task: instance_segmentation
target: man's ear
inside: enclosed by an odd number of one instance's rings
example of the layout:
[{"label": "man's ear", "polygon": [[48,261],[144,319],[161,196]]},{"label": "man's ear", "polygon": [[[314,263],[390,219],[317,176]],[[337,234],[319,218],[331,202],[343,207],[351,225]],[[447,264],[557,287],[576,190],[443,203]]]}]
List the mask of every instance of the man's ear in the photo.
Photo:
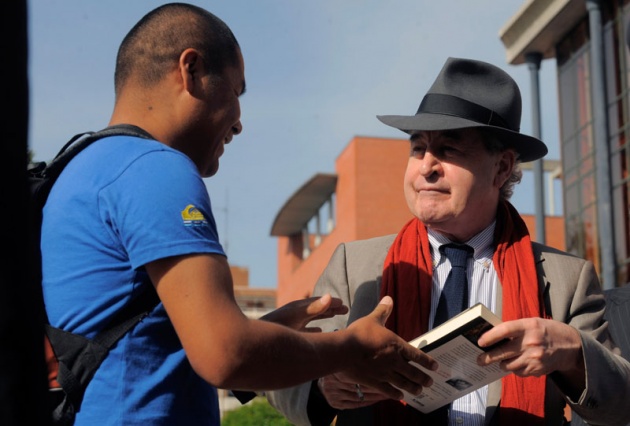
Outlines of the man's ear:
[{"label": "man's ear", "polygon": [[516,154],[512,149],[507,149],[500,153],[497,159],[497,171],[495,177],[495,185],[500,189],[507,180],[508,180],[514,169],[516,161]]},{"label": "man's ear", "polygon": [[197,50],[189,47],[180,54],[178,66],[183,85],[185,90],[192,94],[201,82],[199,77],[203,75],[203,61]]}]

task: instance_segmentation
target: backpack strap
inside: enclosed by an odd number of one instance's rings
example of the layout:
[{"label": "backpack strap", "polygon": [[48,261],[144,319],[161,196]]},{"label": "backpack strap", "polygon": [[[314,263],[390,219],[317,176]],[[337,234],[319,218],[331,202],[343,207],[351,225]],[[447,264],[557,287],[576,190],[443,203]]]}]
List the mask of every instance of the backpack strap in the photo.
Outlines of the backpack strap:
[{"label": "backpack strap", "polygon": [[[128,124],[119,124],[107,127],[99,131],[95,132],[90,131],[77,134],[68,141],[60,150],[52,161],[48,164],[41,162],[35,164],[30,167],[28,171],[30,185],[31,196],[35,211],[40,212],[47,200],[49,193],[57,178],[65,167],[77,154],[97,140],[110,136],[115,136],[120,135],[136,137],[155,140],[149,133],[137,126]],[[36,217],[35,220],[41,220],[41,217]]]},{"label": "backpack strap", "polygon": [[144,291],[119,311],[109,324],[107,328],[99,333],[93,340],[104,347],[109,348],[124,335],[151,312],[160,301],[154,286],[151,282],[147,282]]},{"label": "backpack strap", "polygon": [[[86,387],[112,346],[124,335],[152,311],[159,302],[159,298],[154,287],[148,280],[144,291],[138,295],[116,314],[110,323],[92,340],[80,335],[65,331],[50,325],[46,317],[45,333],[48,341],[57,361],[57,369],[56,380],[63,390],[67,398],[78,412]],[[29,182],[33,207],[33,249],[39,251],[39,239],[41,223],[41,212],[52,187],[64,168],[77,154],[97,140],[110,136],[132,136],[147,139],[154,139],[149,133],[136,126],[128,124],[120,124],[107,127],[97,132],[85,132],[77,134],[68,141],[48,165],[44,162],[35,165],[29,169]],[[41,270],[37,269],[36,278],[41,280]],[[49,381],[53,381],[54,377],[49,376]]]},{"label": "backpack strap", "polygon": [[154,139],[149,133],[137,126],[128,124],[119,124],[110,126],[96,132],[86,132],[77,134],[66,143],[46,168],[44,173],[48,176],[52,175],[56,176],[60,174],[63,169],[77,154],[97,140],[110,136],[132,136],[147,139]]},{"label": "backpack strap", "polygon": [[52,187],[64,168],[78,153],[97,140],[108,136],[123,135],[155,140],[149,133],[137,126],[128,124],[119,124],[110,126],[96,132],[91,131],[80,133],[71,138],[60,150],[53,160],[48,164],[41,162],[30,165],[27,171],[30,200],[28,220],[29,259],[40,259],[34,262],[29,272],[29,280],[34,282],[41,283],[41,259],[40,246],[42,211]]},{"label": "backpack strap", "polygon": [[155,288],[151,283],[147,283],[145,290],[138,295],[116,314],[105,329],[100,332],[92,339],[57,328],[47,324],[45,331],[57,358],[58,366],[57,381],[77,411],[80,409],[85,390],[93,376],[115,343],[151,312],[160,301]]}]

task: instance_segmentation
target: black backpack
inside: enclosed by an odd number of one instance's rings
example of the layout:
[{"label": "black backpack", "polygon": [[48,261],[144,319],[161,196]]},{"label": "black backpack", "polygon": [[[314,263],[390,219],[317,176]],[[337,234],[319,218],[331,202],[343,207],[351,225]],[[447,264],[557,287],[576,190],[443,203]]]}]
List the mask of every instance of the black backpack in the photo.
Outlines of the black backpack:
[{"label": "black backpack", "polygon": [[[56,382],[49,390],[48,406],[53,425],[70,425],[74,423],[75,415],[80,409],[85,389],[112,346],[126,333],[153,310],[159,301],[153,285],[146,285],[147,290],[139,295],[120,311],[104,330],[92,340],[51,326],[45,315],[45,343],[49,380],[56,378]],[[59,175],[72,158],[89,145],[97,140],[107,136],[124,135],[153,139],[147,132],[136,126],[122,124],[108,127],[96,132],[87,132],[78,134],[65,144],[53,160],[48,164],[41,162],[31,165],[28,170],[28,180],[30,189],[31,209],[29,228],[31,233],[29,239],[33,269],[32,278],[40,286],[42,277],[40,244],[42,211],[51,189]]]}]

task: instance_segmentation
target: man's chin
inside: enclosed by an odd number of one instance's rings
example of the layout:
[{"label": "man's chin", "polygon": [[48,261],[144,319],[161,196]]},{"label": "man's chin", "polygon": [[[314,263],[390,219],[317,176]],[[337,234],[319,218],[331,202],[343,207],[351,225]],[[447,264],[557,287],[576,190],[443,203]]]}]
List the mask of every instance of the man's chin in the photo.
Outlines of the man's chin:
[{"label": "man's chin", "polygon": [[214,176],[218,171],[219,167],[218,163],[215,165],[214,165],[206,170],[206,171],[201,173],[202,178],[208,178]]},{"label": "man's chin", "polygon": [[444,234],[448,234],[451,230],[450,228],[454,225],[448,220],[451,218],[447,218],[439,216],[429,216],[431,217],[424,216],[417,218],[428,227],[437,232]]},{"label": "man's chin", "polygon": [[448,222],[453,218],[453,215],[447,212],[443,212],[438,209],[436,209],[432,206],[426,205],[425,206],[417,207],[414,214],[421,222],[428,226],[448,226]]}]

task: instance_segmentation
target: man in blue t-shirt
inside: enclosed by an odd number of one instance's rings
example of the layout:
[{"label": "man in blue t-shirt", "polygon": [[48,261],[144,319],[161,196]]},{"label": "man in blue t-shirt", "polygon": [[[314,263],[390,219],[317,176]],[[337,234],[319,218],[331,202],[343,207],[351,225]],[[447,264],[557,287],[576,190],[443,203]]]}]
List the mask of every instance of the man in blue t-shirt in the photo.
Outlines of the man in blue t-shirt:
[{"label": "man in blue t-shirt", "polygon": [[269,314],[265,321],[247,319],[235,303],[228,261],[218,239],[210,201],[202,178],[215,175],[225,145],[241,132],[239,96],[245,92],[244,64],[239,45],[229,28],[219,18],[196,6],[176,3],[158,7],[140,20],[125,37],[118,52],[115,75],[115,107],[109,125],[125,124],[137,126],[150,134],[154,140],[125,136],[103,138],[81,152],[66,168],[55,185],[45,206],[42,230],[43,291],[51,325],[92,338],[146,286],[154,286],[161,301],[152,313],[116,344],[88,386],[76,425],[171,425],[220,424],[216,387],[249,390],[278,389],[344,370],[360,384],[370,385],[393,398],[402,397],[398,387],[416,393],[430,382],[427,376],[407,362],[412,361],[433,369],[434,361],[382,326],[392,309],[391,299],[385,297],[373,313],[344,330],[333,333],[303,333],[299,331],[310,319],[345,313],[348,309],[330,295],[294,302]]}]

